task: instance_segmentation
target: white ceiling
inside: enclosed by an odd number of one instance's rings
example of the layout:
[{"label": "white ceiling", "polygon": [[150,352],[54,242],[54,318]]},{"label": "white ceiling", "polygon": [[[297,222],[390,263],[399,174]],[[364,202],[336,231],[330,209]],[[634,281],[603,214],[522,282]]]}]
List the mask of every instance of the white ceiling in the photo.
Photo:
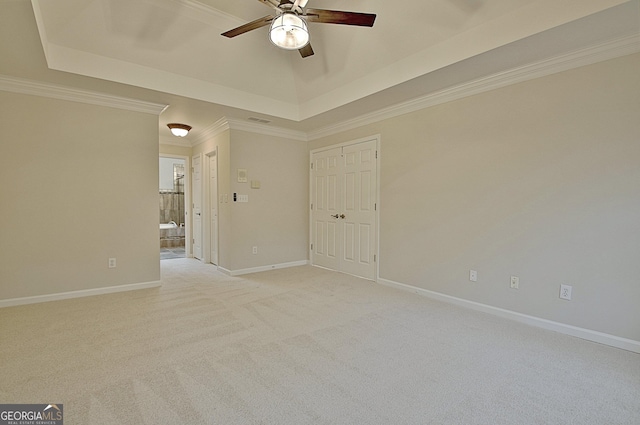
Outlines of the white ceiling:
[{"label": "white ceiling", "polygon": [[297,52],[278,49],[267,40],[267,26],[228,40],[219,33],[264,16],[272,14],[273,10],[255,0],[31,0],[48,68],[172,94],[171,106],[161,117],[162,124],[177,119],[194,126],[195,138],[199,129],[209,126],[223,116],[238,119],[254,116],[268,119],[275,125],[300,131],[312,131],[454,86],[619,38],[639,34],[639,0],[403,0],[310,0],[308,7],[374,13],[378,16],[373,28],[310,23],[311,41],[316,55],[303,59]]}]

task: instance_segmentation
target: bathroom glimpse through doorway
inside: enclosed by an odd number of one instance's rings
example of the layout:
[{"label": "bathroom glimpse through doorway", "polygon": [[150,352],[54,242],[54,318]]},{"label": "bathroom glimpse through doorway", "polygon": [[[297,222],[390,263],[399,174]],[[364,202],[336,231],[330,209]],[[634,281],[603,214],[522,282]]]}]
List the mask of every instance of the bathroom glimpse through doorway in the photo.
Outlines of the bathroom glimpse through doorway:
[{"label": "bathroom glimpse through doorway", "polygon": [[159,157],[159,226],[160,260],[187,257],[185,242],[187,226],[186,205],[186,170],[186,159],[177,157]]}]

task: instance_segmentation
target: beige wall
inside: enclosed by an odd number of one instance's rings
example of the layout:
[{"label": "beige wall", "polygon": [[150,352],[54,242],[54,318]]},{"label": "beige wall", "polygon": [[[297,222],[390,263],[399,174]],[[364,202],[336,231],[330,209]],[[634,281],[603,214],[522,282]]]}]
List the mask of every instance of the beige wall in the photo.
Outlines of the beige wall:
[{"label": "beige wall", "polygon": [[[193,154],[206,154],[218,148],[218,174],[219,194],[228,196],[228,203],[220,203],[219,236],[220,267],[235,273],[246,269],[308,260],[308,219],[307,214],[308,194],[307,145],[303,142],[237,130],[228,130],[209,141],[193,147]],[[249,183],[238,183],[237,177],[237,168],[247,169]],[[250,196],[248,203],[233,202],[233,192]],[[251,189],[250,180],[260,180],[260,189]],[[252,254],[252,246],[258,246],[258,254]]]},{"label": "beige wall", "polygon": [[[380,277],[386,279],[546,319],[635,340],[640,340],[640,187],[640,55],[633,55],[495,90],[381,122],[311,142],[310,149],[380,133],[381,137]],[[560,284],[573,285],[573,301],[567,302],[558,298]],[[510,275],[520,276],[520,290],[509,289]],[[469,282],[469,269],[478,270],[478,283]]]},{"label": "beige wall", "polygon": [[[0,300],[159,281],[158,212],[158,116],[91,105],[0,91],[0,178],[2,182],[2,202],[0,210]],[[109,269],[107,260],[111,257],[117,258],[117,268]]]},{"label": "beige wall", "polygon": [[[161,147],[164,154],[183,155],[218,152],[220,195],[228,194],[229,202],[220,205],[220,265],[230,272],[308,259],[308,150],[378,134],[381,138],[380,201],[380,278],[633,340],[640,340],[640,284],[640,142],[640,55],[632,55],[496,90],[383,121],[308,143],[230,129],[193,148]],[[157,224],[158,128],[157,116],[58,100],[0,92],[0,174],[3,184],[0,214],[0,300],[156,281],[160,279]],[[236,181],[236,168],[247,168],[250,180],[260,180],[260,190]],[[558,299],[559,284],[573,285],[573,301]],[[249,194],[249,203],[232,203],[232,193]],[[509,276],[520,276],[520,290],[509,289]],[[468,281],[469,268],[479,271],[478,283]],[[107,269],[107,258],[117,257],[118,268]],[[251,246],[259,246],[258,255],[251,254]]]},{"label": "beige wall", "polygon": [[[249,195],[249,203],[231,203],[234,219],[233,223],[232,266],[233,270],[307,260],[308,256],[308,155],[307,143],[241,131],[231,130],[231,192]],[[249,183],[238,183],[237,178],[237,168],[247,169]],[[251,180],[260,181],[260,189],[251,189]],[[258,255],[252,255],[252,246],[258,246]]]}]

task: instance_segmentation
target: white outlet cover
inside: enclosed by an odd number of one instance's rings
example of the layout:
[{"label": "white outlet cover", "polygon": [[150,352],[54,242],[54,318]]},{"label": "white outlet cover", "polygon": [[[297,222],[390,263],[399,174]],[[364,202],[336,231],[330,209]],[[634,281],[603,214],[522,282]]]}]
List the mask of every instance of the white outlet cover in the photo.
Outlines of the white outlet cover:
[{"label": "white outlet cover", "polygon": [[559,297],[562,299],[567,300],[571,300],[572,298],[572,287],[573,286],[561,284],[563,285],[560,285],[560,292]]},{"label": "white outlet cover", "polygon": [[477,282],[477,271],[475,270],[470,270],[469,275],[469,280],[475,282]]}]

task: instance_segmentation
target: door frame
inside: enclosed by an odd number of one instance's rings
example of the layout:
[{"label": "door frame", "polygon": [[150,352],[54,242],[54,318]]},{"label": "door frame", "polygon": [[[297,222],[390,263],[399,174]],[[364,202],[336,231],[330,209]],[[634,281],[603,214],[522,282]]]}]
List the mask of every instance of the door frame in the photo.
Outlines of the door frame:
[{"label": "door frame", "polygon": [[[213,150],[203,154],[203,159],[206,159],[206,167],[203,168],[203,204],[206,204],[207,208],[203,208],[203,214],[202,216],[204,221],[203,226],[203,263],[219,267],[219,264],[211,264],[211,246],[212,242],[211,237],[211,204],[213,200],[211,198],[210,177],[210,164],[211,158],[215,156],[216,160],[216,170],[219,166],[218,149],[216,146]],[[220,212],[219,199],[216,199],[218,214],[218,219],[216,222],[219,230],[219,222]],[[217,262],[219,263],[220,254],[219,233],[218,233],[218,247],[217,245],[218,258]],[[219,172],[216,181],[218,184],[218,198],[219,196]]]},{"label": "door frame", "polygon": [[326,146],[310,150],[309,155],[309,237],[308,252],[309,264],[320,268],[313,263],[313,251],[311,247],[313,242],[313,211],[311,207],[313,188],[313,172],[311,165],[313,162],[313,155],[316,153],[336,148],[342,148],[364,142],[375,141],[377,155],[376,160],[376,192],[375,190],[376,202],[375,216],[376,224],[376,232],[374,242],[375,246],[374,250],[375,256],[374,277],[373,281],[378,282],[379,276],[380,254],[380,246],[379,242],[380,238],[380,212],[381,208],[380,195],[380,187],[381,135],[377,134],[369,136],[340,143]]},{"label": "door frame", "polygon": [[169,154],[159,153],[159,158],[171,158],[184,160],[185,164],[184,195],[185,225],[185,257],[190,258],[192,255],[192,245],[187,242],[192,240],[192,234],[191,211],[189,207],[191,204],[191,158],[188,156]]}]

